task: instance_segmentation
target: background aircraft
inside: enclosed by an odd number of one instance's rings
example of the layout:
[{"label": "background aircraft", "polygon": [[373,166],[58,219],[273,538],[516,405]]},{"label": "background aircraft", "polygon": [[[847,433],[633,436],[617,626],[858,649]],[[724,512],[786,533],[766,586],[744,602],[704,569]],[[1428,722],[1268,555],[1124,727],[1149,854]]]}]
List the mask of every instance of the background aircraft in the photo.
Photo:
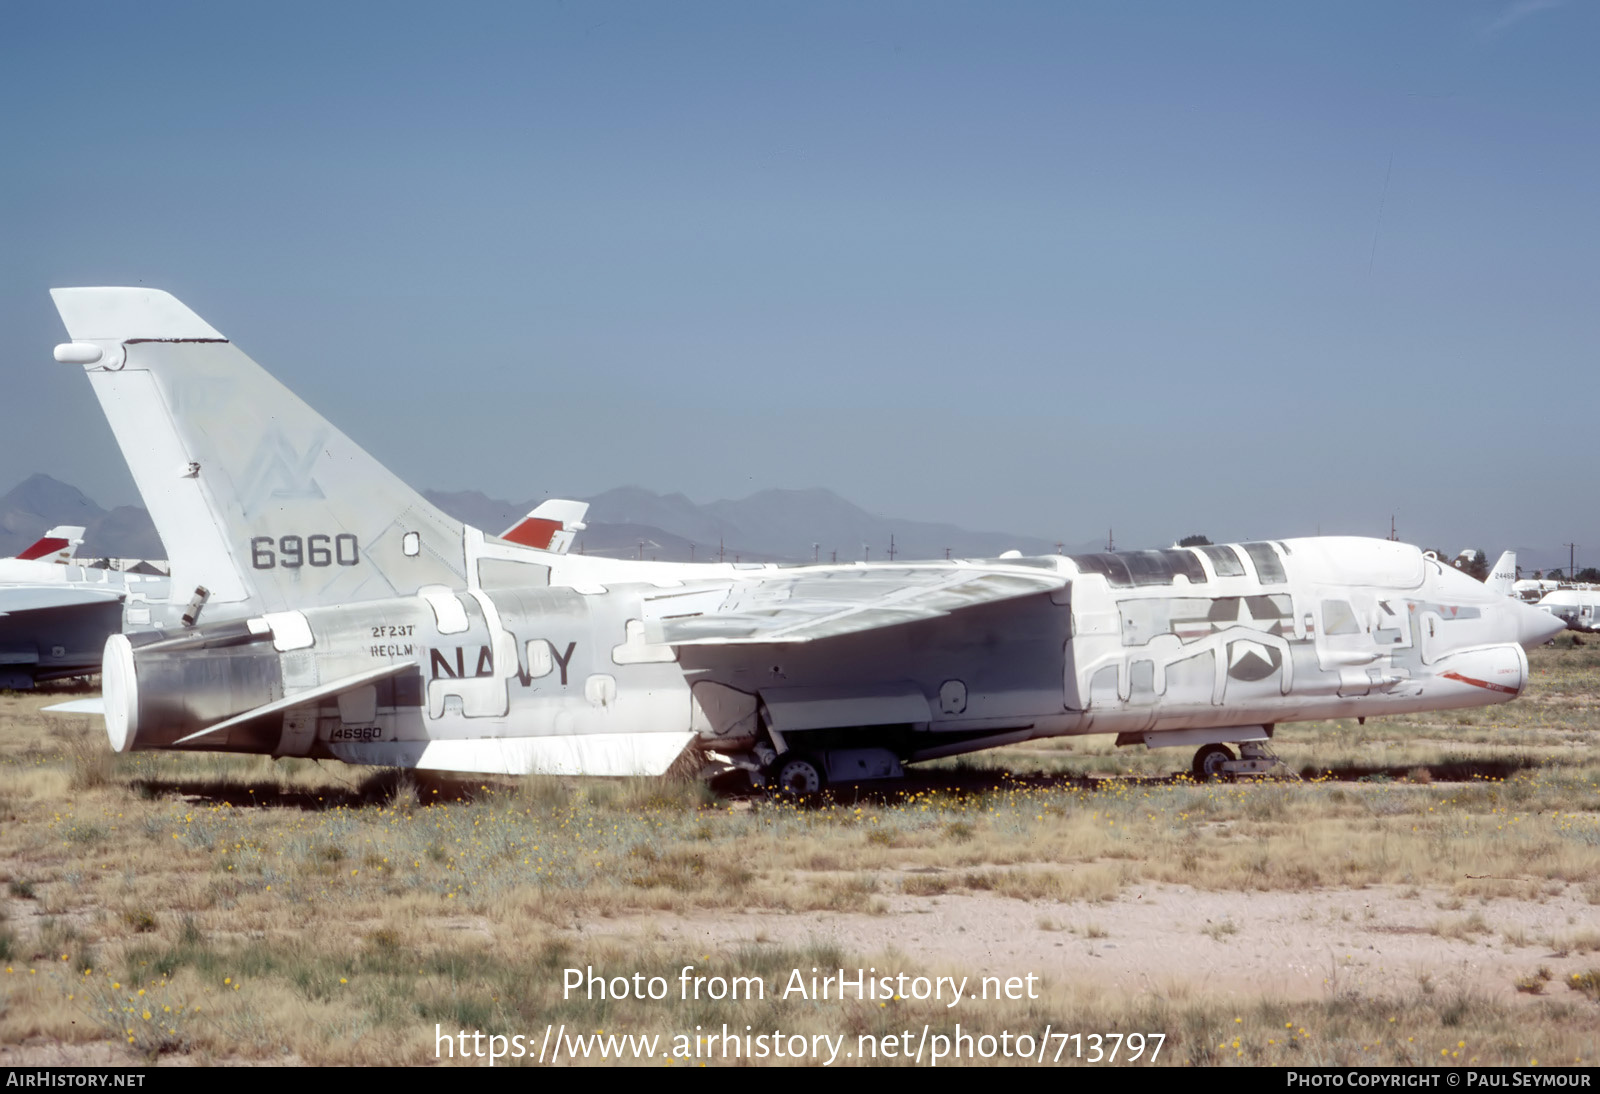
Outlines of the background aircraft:
[{"label": "background aircraft", "polygon": [[68,563],[74,556],[77,548],[81,545],[86,528],[82,526],[59,526],[51,528],[41,537],[11,559],[0,560],[0,580],[8,579],[15,568],[10,565],[16,562]]},{"label": "background aircraft", "polygon": [[1517,573],[1516,554],[1514,550],[1505,550],[1484,578],[1484,585],[1498,595],[1509,596],[1517,596],[1515,586]]},{"label": "background aircraft", "polygon": [[520,521],[501,533],[500,538],[516,544],[559,554],[566,553],[570,548],[577,533],[587,527],[583,521],[589,503],[564,499],[550,499],[541,503]]},{"label": "background aircraft", "polygon": [[1568,587],[1546,593],[1537,603],[1538,609],[1549,613],[1567,628],[1578,631],[1592,632],[1600,629],[1600,589],[1592,587]]},{"label": "background aircraft", "polygon": [[73,555],[82,540],[84,527],[66,526],[54,528],[14,558],[0,560],[0,688],[28,689],[41,682],[98,671],[106,638],[124,628],[125,613],[150,626],[153,622],[149,601],[165,601],[168,587],[167,579],[83,565]]},{"label": "background aircraft", "polygon": [[1261,769],[1277,722],[1489,705],[1517,696],[1528,674],[1524,648],[1547,641],[1559,624],[1406,544],[1343,537],[1003,560],[796,566],[658,563],[575,556],[491,537],[442,515],[170,295],[146,288],[53,289],[71,343],[56,347],[57,361],[83,365],[169,553],[175,589],[195,588],[183,624],[157,635],[109,638],[104,654],[104,715],[113,747],[232,750],[461,771],[660,775],[686,755],[745,768],[794,790],[899,773],[903,764],[1056,734],[1116,733],[1119,743],[1195,747],[1198,774]]}]

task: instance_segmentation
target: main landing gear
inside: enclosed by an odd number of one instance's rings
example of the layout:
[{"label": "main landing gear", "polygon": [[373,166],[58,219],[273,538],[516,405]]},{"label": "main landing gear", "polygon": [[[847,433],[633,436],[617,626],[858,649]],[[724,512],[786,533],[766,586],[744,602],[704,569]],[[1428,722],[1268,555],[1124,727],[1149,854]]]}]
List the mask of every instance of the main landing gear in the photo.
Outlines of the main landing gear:
[{"label": "main landing gear", "polygon": [[827,781],[821,761],[807,754],[787,753],[769,766],[769,784],[775,787],[779,793],[789,796],[803,797],[819,793]]},{"label": "main landing gear", "polygon": [[1225,745],[1219,744],[1209,744],[1198,749],[1193,759],[1192,770],[1195,779],[1202,782],[1220,778],[1225,774],[1226,765],[1236,760],[1235,753]]},{"label": "main landing gear", "polygon": [[800,798],[819,794],[830,786],[902,778],[904,773],[900,759],[894,751],[880,746],[849,748],[830,748],[824,740],[778,754],[767,743],[758,744],[751,752],[751,782],[755,787],[767,786],[786,796]]},{"label": "main landing gear", "polygon": [[1230,748],[1221,744],[1207,744],[1196,751],[1192,766],[1193,777],[1201,782],[1244,775],[1266,775],[1275,773],[1275,769],[1287,766],[1262,742],[1254,741],[1241,744],[1238,759]]}]

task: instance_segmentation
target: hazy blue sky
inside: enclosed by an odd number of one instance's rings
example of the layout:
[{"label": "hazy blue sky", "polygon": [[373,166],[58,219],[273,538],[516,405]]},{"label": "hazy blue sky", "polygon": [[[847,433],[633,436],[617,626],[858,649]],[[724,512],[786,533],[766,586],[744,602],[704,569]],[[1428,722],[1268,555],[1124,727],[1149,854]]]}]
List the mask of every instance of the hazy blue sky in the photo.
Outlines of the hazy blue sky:
[{"label": "hazy blue sky", "polygon": [[0,8],[0,361],[0,491],[36,469],[67,479],[108,505],[137,499],[82,375],[49,359],[63,333],[45,291],[54,285],[145,284],[170,290],[411,483],[515,498],[591,494],[626,482],[712,501],[772,486],[826,486],[876,512],[1083,541],[1116,527],[1119,546],[1159,545],[1192,530],[1223,538],[1386,532],[1439,547],[1580,544],[1580,561],[1600,562],[1594,435],[1600,423],[1596,314],[1600,299],[1600,5],[1545,0],[1409,3],[1364,4],[527,3],[510,5],[9,3]]}]

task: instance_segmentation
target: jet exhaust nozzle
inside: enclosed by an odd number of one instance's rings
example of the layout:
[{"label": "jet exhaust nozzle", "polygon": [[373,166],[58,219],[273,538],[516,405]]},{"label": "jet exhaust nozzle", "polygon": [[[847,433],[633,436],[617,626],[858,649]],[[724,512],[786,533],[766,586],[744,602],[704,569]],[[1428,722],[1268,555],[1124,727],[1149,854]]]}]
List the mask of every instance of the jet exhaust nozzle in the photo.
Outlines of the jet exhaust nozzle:
[{"label": "jet exhaust nozzle", "polygon": [[[270,642],[230,626],[225,633],[181,637],[135,647],[124,634],[113,634],[107,639],[102,662],[102,689],[107,735],[116,752],[169,747],[188,735],[281,698],[283,691],[280,657]],[[212,741],[198,747],[227,748],[226,742]]]}]

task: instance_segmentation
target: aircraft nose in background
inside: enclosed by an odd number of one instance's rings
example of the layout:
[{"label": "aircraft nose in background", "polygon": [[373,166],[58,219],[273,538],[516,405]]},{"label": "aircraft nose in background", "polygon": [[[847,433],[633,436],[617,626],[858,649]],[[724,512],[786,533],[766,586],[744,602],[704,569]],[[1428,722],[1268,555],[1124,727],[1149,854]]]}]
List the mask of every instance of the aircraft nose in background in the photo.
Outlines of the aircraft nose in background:
[{"label": "aircraft nose in background", "polygon": [[1526,649],[1532,649],[1545,644],[1566,628],[1564,621],[1553,614],[1522,603],[1511,604],[1514,610],[1513,616],[1517,629],[1517,642]]}]

